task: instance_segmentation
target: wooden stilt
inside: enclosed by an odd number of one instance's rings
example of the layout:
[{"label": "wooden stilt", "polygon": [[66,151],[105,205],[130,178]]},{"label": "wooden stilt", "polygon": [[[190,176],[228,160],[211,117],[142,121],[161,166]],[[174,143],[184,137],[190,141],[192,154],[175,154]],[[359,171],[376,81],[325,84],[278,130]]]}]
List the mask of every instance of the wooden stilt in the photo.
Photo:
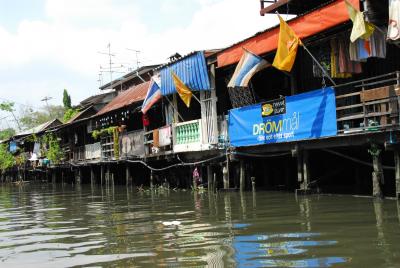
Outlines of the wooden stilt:
[{"label": "wooden stilt", "polygon": [[77,169],[76,180],[76,184],[81,184],[81,168],[79,168]]},{"label": "wooden stilt", "polygon": [[153,178],[154,180],[153,175],[153,170],[151,170],[150,175],[150,188],[153,188],[154,184],[153,186]]},{"label": "wooden stilt", "polygon": [[91,181],[91,185],[94,185],[95,183],[95,178],[94,169],[92,165],[90,168],[90,175]]},{"label": "wooden stilt", "polygon": [[217,186],[216,179],[216,173],[213,173],[213,182],[212,183],[213,191],[215,191]]},{"label": "wooden stilt", "polygon": [[383,198],[383,193],[381,187],[384,181],[382,165],[381,160],[380,150],[376,145],[372,145],[371,148],[370,152],[372,156],[373,164],[372,180],[373,188],[373,194],[372,192],[373,197],[379,198]]},{"label": "wooden stilt", "polygon": [[395,171],[396,189],[396,196],[399,200],[400,198],[400,152],[396,150],[395,152],[394,150],[395,166]]},{"label": "wooden stilt", "polygon": [[229,180],[228,169],[228,165],[224,165],[223,168],[222,172],[223,174],[223,181],[224,189],[229,189]]},{"label": "wooden stilt", "polygon": [[306,150],[298,150],[297,148],[297,167],[298,181],[300,184],[300,189],[296,189],[296,194],[305,195],[311,194],[312,192],[310,186],[310,177],[309,156],[309,152]]},{"label": "wooden stilt", "polygon": [[208,189],[210,192],[213,188],[212,184],[213,180],[212,168],[209,164],[207,167],[207,177]]},{"label": "wooden stilt", "polygon": [[104,182],[104,165],[101,165],[100,170],[101,168],[100,181],[100,185],[102,186]]},{"label": "wooden stilt", "polygon": [[193,172],[191,173],[192,177],[192,184],[193,190],[196,190],[197,189],[197,185],[196,178],[197,177],[193,176]]},{"label": "wooden stilt", "polygon": [[129,164],[126,164],[126,173],[125,171],[126,175],[125,173],[126,177],[126,185],[128,186],[132,185],[132,178],[130,170]]},{"label": "wooden stilt", "polygon": [[297,177],[298,181],[300,184],[303,183],[304,179],[303,178],[303,162],[302,153],[301,151],[297,151]]},{"label": "wooden stilt", "polygon": [[256,188],[254,187],[256,186],[255,177],[251,177],[252,188],[252,192],[255,192]]},{"label": "wooden stilt", "polygon": [[243,160],[241,160],[240,163],[240,191],[244,191],[245,187],[245,164]]},{"label": "wooden stilt", "polygon": [[301,185],[301,189],[305,190],[309,190],[310,188],[310,178],[309,161],[309,154],[307,150],[304,150],[303,153],[303,181]]},{"label": "wooden stilt", "polygon": [[55,184],[56,182],[56,170],[53,169],[51,173],[52,173],[52,183]]}]

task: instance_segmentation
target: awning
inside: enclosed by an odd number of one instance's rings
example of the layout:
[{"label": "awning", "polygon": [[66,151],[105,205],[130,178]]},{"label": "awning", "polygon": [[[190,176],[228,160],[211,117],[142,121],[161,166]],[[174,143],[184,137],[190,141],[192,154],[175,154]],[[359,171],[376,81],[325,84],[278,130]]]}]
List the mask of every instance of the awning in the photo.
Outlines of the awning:
[{"label": "awning", "polygon": [[210,90],[210,84],[206,62],[204,52],[200,51],[180,59],[172,64],[164,67],[160,70],[161,78],[161,91],[164,96],[176,93],[176,89],[172,78],[171,71],[177,74],[177,75],[182,81],[187,86],[192,90],[198,91],[201,90]]},{"label": "awning", "polygon": [[[349,21],[349,16],[345,5],[344,0],[337,0],[337,1],[317,9],[302,16],[300,16],[288,22],[289,26],[293,29],[300,38],[306,38],[331,28],[345,22]],[[239,62],[240,59],[243,53],[243,47],[258,55],[264,54],[276,50],[277,48],[279,32],[279,25],[278,25],[236,44],[219,53],[217,57],[218,63],[218,68]],[[359,8],[360,4],[359,0],[348,0],[357,8]]]}]

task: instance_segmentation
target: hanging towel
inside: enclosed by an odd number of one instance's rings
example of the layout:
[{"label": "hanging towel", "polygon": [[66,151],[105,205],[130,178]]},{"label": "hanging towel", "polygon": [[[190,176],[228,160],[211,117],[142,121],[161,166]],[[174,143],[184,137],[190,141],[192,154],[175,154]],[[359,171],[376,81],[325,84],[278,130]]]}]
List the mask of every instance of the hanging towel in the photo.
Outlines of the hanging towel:
[{"label": "hanging towel", "polygon": [[389,0],[389,15],[388,30],[388,34],[387,39],[393,41],[399,42],[400,40],[400,24],[399,26],[400,20],[400,0]]}]

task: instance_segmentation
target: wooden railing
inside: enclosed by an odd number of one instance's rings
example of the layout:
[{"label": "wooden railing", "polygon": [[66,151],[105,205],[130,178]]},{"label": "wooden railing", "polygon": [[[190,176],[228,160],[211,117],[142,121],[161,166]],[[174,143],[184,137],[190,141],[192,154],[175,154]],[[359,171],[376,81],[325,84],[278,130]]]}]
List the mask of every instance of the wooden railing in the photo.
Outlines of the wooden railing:
[{"label": "wooden railing", "polygon": [[72,150],[73,158],[71,159],[75,162],[84,161],[85,159],[85,146],[79,146],[81,147],[77,147]]},{"label": "wooden railing", "polygon": [[101,157],[101,144],[102,143],[98,142],[97,143],[85,145],[85,159],[88,160],[100,159]]},{"label": "wooden railing", "polygon": [[377,131],[391,129],[399,126],[400,80],[400,72],[396,72],[336,86],[335,88],[336,94],[336,106],[337,114],[338,134],[348,134],[352,133]]}]

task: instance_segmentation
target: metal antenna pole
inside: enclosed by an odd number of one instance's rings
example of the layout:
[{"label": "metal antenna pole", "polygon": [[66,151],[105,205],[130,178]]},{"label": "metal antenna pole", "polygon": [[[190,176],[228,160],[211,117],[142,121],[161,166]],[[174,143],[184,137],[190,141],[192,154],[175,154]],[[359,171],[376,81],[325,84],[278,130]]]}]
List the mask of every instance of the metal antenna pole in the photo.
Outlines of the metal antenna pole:
[{"label": "metal antenna pole", "polygon": [[[96,52],[100,54],[108,55],[109,59],[109,66],[110,82],[110,88],[112,88],[113,79],[112,72],[113,74],[112,66],[113,62],[112,64],[112,57],[113,57],[116,55],[111,53],[111,43],[108,43],[107,48],[108,48],[108,52]],[[101,66],[100,67],[101,69]]]},{"label": "metal antenna pole", "polygon": [[147,82],[139,75],[138,68],[139,70],[139,65],[140,61],[139,60],[139,56],[138,56],[141,51],[133,49],[127,48],[125,49],[132,51],[136,52],[135,53],[136,59],[136,74],[139,78],[140,80],[141,78],[142,82]]},{"label": "metal antenna pole", "polygon": [[51,115],[48,103],[49,99],[50,100],[54,98],[46,96],[40,101],[44,101],[46,103],[46,107],[50,116],[51,116]]},{"label": "metal antenna pole", "polygon": [[109,61],[110,78],[110,87],[112,90],[112,81],[113,83],[112,74],[112,66],[111,51],[111,45],[112,44],[108,43],[108,47]]}]

